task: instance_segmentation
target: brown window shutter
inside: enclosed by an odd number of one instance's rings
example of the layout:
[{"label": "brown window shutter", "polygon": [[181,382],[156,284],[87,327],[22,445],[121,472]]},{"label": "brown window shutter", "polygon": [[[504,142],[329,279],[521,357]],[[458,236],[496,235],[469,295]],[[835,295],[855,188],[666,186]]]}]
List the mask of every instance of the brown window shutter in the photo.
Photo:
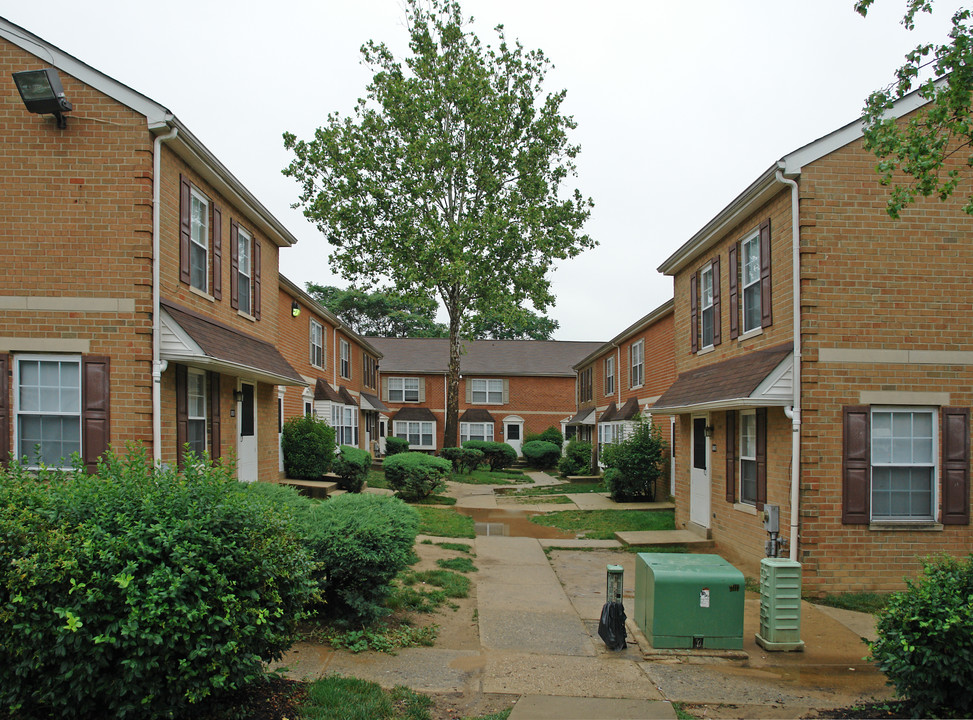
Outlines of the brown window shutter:
[{"label": "brown window shutter", "polygon": [[739,250],[739,244],[735,244],[730,247],[728,255],[728,276],[729,298],[729,319],[730,339],[736,339],[739,335],[739,290],[738,286],[739,276],[738,258]]},{"label": "brown window shutter", "polygon": [[970,525],[969,497],[970,493],[969,475],[970,461],[970,408],[944,407],[942,411],[942,525]]},{"label": "brown window shutter", "polygon": [[82,454],[87,472],[92,473],[96,471],[98,459],[108,450],[110,439],[110,397],[109,358],[105,356],[85,356],[82,360]]},{"label": "brown window shutter", "polygon": [[721,304],[721,295],[720,290],[721,286],[720,269],[720,257],[715,257],[712,262],[713,284],[713,322],[714,326],[713,343],[714,347],[721,344],[721,327],[722,323]]},{"label": "brown window shutter", "polygon": [[183,365],[176,365],[175,369],[176,391],[176,432],[177,454],[177,466],[182,467],[185,454],[185,446],[188,441],[188,368]]},{"label": "brown window shutter", "polygon": [[212,460],[216,460],[221,457],[221,436],[220,373],[210,371],[207,378],[209,393],[209,406],[211,429],[211,442],[210,455]]},{"label": "brown window shutter", "polygon": [[761,310],[762,318],[761,323],[762,327],[769,327],[773,324],[771,281],[771,226],[769,218],[760,225],[759,231],[760,255]]},{"label": "brown window shutter", "polygon": [[726,501],[730,503],[735,503],[737,498],[736,493],[736,468],[737,428],[737,411],[727,411],[725,415],[726,419],[726,478],[725,483],[726,497]]},{"label": "brown window shutter", "polygon": [[9,462],[10,458],[10,411],[9,388],[9,354],[0,354],[0,463],[5,464]]},{"label": "brown window shutter", "polygon": [[212,265],[213,269],[212,288],[213,297],[217,300],[222,300],[222,238],[221,231],[222,225],[221,212],[220,208],[214,205],[212,211],[212,237],[211,241],[212,245],[213,260]]},{"label": "brown window shutter", "polygon": [[767,500],[767,408],[757,408],[755,412],[756,438],[756,491],[755,506],[758,511],[762,510]]},{"label": "brown window shutter", "polygon": [[188,179],[180,174],[180,220],[179,253],[180,281],[187,284],[191,283],[190,258],[191,214],[191,186]]},{"label": "brown window shutter", "polygon": [[465,395],[467,404],[472,404],[472,381],[469,379],[465,379]]},{"label": "brown window shutter", "polygon": [[252,312],[255,319],[260,320],[261,316],[261,243],[254,237],[252,250],[253,256],[253,265],[252,270],[254,287],[253,288],[253,302]]},{"label": "brown window shutter", "polygon": [[231,257],[230,261],[231,265],[230,286],[230,300],[231,308],[235,309],[239,309],[239,255],[238,232],[239,227],[236,221],[231,219],[230,228],[230,249]]},{"label": "brown window shutter", "polygon": [[382,400],[385,402],[389,402],[388,381],[388,377],[383,377],[381,380],[381,384]]},{"label": "brown window shutter", "polygon": [[842,523],[847,524],[869,524],[870,518],[870,406],[849,406],[843,408],[843,442],[842,475],[843,479],[842,498]]},{"label": "brown window shutter", "polygon": [[419,402],[424,404],[426,397],[426,390],[425,385],[426,381],[425,377],[419,377]]},{"label": "brown window shutter", "polygon": [[690,300],[691,350],[692,354],[698,352],[699,346],[699,329],[698,284],[698,272],[691,274],[690,281]]},{"label": "brown window shutter", "polygon": [[504,378],[502,382],[502,398],[503,404],[509,404],[509,379]]}]

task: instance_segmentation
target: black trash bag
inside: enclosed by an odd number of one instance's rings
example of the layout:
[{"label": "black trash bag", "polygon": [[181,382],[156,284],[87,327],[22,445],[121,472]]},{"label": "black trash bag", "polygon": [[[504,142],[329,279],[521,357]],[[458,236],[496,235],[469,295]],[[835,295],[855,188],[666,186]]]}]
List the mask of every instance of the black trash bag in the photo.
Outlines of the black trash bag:
[{"label": "black trash bag", "polygon": [[626,615],[622,602],[607,602],[603,607],[599,624],[598,633],[610,650],[621,650],[627,648],[625,623]]}]

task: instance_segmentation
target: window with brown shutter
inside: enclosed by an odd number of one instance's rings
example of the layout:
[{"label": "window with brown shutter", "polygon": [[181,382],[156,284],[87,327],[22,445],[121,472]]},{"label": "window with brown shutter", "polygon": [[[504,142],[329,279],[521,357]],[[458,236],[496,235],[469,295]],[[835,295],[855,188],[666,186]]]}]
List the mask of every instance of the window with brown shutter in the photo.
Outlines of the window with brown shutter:
[{"label": "window with brown shutter", "polygon": [[207,378],[209,394],[210,432],[211,441],[210,454],[212,460],[216,460],[221,457],[221,418],[220,395],[220,373],[210,371]]},{"label": "window with brown shutter", "polygon": [[231,265],[230,280],[230,300],[231,308],[235,309],[239,309],[239,239],[238,235],[239,229],[237,221],[231,219],[230,228],[230,250],[231,256],[230,261]]},{"label": "window with brown shutter", "polygon": [[870,408],[866,406],[851,406],[843,408],[842,477],[842,523],[847,524],[869,524],[870,517]]},{"label": "window with brown shutter", "polygon": [[191,184],[187,178],[180,174],[180,219],[179,252],[180,281],[186,284],[191,283],[190,256],[191,218]]},{"label": "window with brown shutter", "polygon": [[739,335],[739,321],[740,311],[738,281],[739,281],[739,270],[738,263],[739,243],[734,243],[730,248],[728,254],[728,278],[729,300],[729,321],[730,339],[736,339]]},{"label": "window with brown shutter", "polygon": [[759,229],[760,239],[760,279],[761,327],[770,327],[773,323],[771,276],[771,224],[769,218],[761,224]]},{"label": "window with brown shutter", "polygon": [[110,359],[106,356],[83,356],[82,361],[82,455],[86,469],[90,474],[96,471],[98,459],[108,450],[110,439]]},{"label": "window with brown shutter", "polygon": [[0,463],[7,464],[10,459],[10,410],[9,387],[9,354],[0,354]]},{"label": "window with brown shutter", "polygon": [[698,286],[698,272],[691,274],[690,281],[690,314],[691,336],[691,352],[694,353],[698,352],[699,346],[699,309]]},{"label": "window with brown shutter", "polygon": [[211,243],[212,241],[212,254],[213,258],[212,267],[212,295],[217,300],[222,300],[222,248],[221,237],[222,219],[220,207],[213,206],[212,213],[212,221],[213,229]]},{"label": "window with brown shutter", "polygon": [[254,237],[253,246],[253,315],[256,320],[260,320],[261,316],[261,243]]},{"label": "window with brown shutter", "polygon": [[721,345],[721,289],[720,266],[720,257],[715,257],[712,262],[713,302],[713,347]]},{"label": "window with brown shutter", "polygon": [[185,452],[185,447],[188,440],[188,368],[183,365],[175,365],[176,394],[176,427],[177,461],[179,467],[183,467]]},{"label": "window with brown shutter", "polygon": [[767,500],[767,408],[756,408],[756,474],[757,478],[756,489],[756,501],[755,506],[758,511],[762,510]]},{"label": "window with brown shutter", "polygon": [[970,521],[969,499],[970,495],[969,477],[970,461],[970,412],[968,408],[947,407],[942,409],[942,509],[941,522],[945,525],[969,525]]},{"label": "window with brown shutter", "polygon": [[732,503],[736,503],[736,455],[735,453],[737,441],[737,411],[727,411],[725,415],[726,427],[725,441],[726,449],[726,459],[725,470],[726,474],[725,483],[725,497],[727,502]]}]

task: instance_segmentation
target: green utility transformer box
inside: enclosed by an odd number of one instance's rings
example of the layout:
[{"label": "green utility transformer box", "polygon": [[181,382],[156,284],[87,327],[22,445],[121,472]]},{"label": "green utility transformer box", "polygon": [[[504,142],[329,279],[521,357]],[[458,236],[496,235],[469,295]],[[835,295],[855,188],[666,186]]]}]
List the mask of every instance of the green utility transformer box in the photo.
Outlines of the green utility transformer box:
[{"label": "green utility transformer box", "polygon": [[635,621],[654,648],[692,648],[743,649],[743,636],[745,583],[743,574],[718,555],[675,553],[639,553],[636,560],[635,591]]}]

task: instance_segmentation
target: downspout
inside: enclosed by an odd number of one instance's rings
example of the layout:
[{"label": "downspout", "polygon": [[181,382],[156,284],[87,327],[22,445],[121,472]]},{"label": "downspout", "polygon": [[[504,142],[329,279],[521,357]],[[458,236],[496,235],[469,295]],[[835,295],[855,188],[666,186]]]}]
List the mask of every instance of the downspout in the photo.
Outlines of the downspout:
[{"label": "downspout", "polygon": [[801,384],[801,360],[802,354],[801,333],[800,238],[799,203],[799,187],[796,181],[784,177],[782,170],[784,164],[779,162],[775,180],[791,187],[791,194],[793,309],[793,397],[792,406],[784,411],[792,422],[792,449],[791,472],[789,558],[794,561],[798,560],[800,481]]},{"label": "downspout", "polygon": [[161,445],[161,377],[168,364],[161,360],[160,278],[161,254],[160,248],[161,244],[160,234],[161,218],[161,144],[175,138],[179,131],[174,126],[168,134],[157,136],[154,141],[153,156],[153,181],[152,274],[152,316],[153,320],[152,337],[152,432],[153,462],[156,467],[160,467],[162,458]]}]

